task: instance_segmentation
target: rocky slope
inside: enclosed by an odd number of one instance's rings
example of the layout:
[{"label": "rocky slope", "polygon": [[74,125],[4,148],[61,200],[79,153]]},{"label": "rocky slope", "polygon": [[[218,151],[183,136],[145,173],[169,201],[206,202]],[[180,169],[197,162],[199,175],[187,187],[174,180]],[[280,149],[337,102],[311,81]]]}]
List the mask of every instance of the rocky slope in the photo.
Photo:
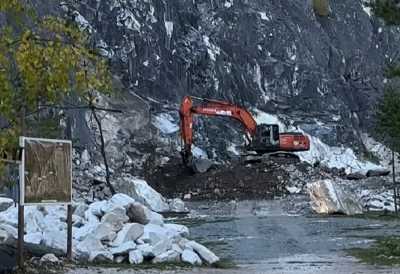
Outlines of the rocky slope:
[{"label": "rocky slope", "polygon": [[[67,0],[63,1],[33,1],[41,14],[58,14],[76,22],[81,29],[90,33],[93,45],[110,61],[117,95],[113,99],[103,98],[99,104],[123,110],[122,114],[104,113],[102,119],[107,147],[116,183],[122,183],[121,173],[146,176],[178,154],[179,148],[177,108],[182,97],[187,94],[204,97],[223,99],[245,106],[259,116],[267,115],[263,122],[274,122],[279,118],[283,126],[293,129],[298,128],[318,138],[313,140],[319,150],[310,153],[307,160],[312,163],[325,161],[327,166],[332,167],[331,162],[353,162],[356,156],[346,149],[333,149],[331,155],[345,155],[345,158],[330,157],[326,162],[323,155],[330,152],[330,146],[347,146],[360,153],[366,148],[362,133],[372,130],[374,105],[382,94],[384,79],[382,71],[387,62],[394,58],[400,38],[400,29],[383,27],[382,22],[372,16],[361,0],[330,1],[331,11],[329,17],[319,17],[315,15],[310,1],[218,0],[171,1],[159,0],[102,0],[80,1]],[[203,150],[197,149],[197,154],[224,163],[236,158],[243,140],[240,125],[225,119],[200,119],[196,121],[196,142]],[[89,115],[83,111],[70,111],[73,121],[73,137],[80,140],[76,150],[77,181],[102,177],[103,169],[93,170],[81,162],[100,162],[95,141],[90,131],[97,128]]]}]

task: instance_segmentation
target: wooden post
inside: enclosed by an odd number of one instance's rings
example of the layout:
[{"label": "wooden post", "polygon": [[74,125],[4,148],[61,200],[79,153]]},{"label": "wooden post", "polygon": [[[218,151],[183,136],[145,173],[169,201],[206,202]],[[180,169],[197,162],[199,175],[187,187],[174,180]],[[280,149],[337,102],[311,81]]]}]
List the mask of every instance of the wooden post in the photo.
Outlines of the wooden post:
[{"label": "wooden post", "polygon": [[67,207],[67,234],[68,232],[67,241],[67,259],[70,261],[72,261],[72,210],[72,204],[69,204]]},{"label": "wooden post", "polygon": [[[21,191],[23,186],[20,185],[19,189],[18,210],[18,229],[17,252],[17,265],[22,271],[24,268],[24,206],[21,202],[22,195],[22,191]],[[21,114],[21,135],[24,136],[25,134],[25,107],[22,107]],[[19,182],[25,178],[22,177],[26,174],[24,174],[24,170],[22,168],[22,161],[23,161],[22,157],[24,157],[24,152],[20,153],[21,157],[20,170],[19,174],[20,178]],[[23,147],[22,150],[24,149]]]},{"label": "wooden post", "polygon": [[[67,207],[67,259],[72,262],[72,215],[73,213],[72,204],[68,204]],[[69,117],[68,115],[67,120],[66,135],[67,139],[72,140],[72,123],[70,115]]]},{"label": "wooden post", "polygon": [[392,151],[392,175],[393,179],[394,197],[395,211],[396,215],[398,213],[397,200],[397,186],[395,174],[395,153],[393,149]]}]

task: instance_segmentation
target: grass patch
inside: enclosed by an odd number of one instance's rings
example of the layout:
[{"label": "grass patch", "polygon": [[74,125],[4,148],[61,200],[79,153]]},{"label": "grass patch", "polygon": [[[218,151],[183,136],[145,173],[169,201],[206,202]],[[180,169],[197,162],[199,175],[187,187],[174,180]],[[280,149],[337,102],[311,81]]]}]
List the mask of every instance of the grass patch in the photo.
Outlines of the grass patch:
[{"label": "grass patch", "polygon": [[384,238],[378,238],[375,244],[368,248],[355,248],[348,250],[349,254],[359,259],[363,262],[370,264],[379,265],[387,265],[391,266],[396,265],[400,265],[400,237],[386,237]]}]

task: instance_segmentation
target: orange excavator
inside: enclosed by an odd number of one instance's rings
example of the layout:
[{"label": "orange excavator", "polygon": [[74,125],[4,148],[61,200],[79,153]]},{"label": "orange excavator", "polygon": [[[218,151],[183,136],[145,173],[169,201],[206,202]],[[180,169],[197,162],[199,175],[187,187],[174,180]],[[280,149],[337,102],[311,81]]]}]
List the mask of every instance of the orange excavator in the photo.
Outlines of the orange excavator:
[{"label": "orange excavator", "polygon": [[[254,151],[258,154],[262,154],[276,152],[289,152],[306,151],[310,149],[310,141],[308,137],[301,133],[280,133],[278,124],[262,124],[258,125],[250,112],[243,108],[227,102],[209,99],[185,96],[180,107],[180,124],[181,136],[183,143],[181,152],[183,160],[186,165],[191,165],[193,158],[191,149],[193,142],[193,115],[220,116],[230,117],[239,121],[245,127],[245,135],[248,142],[246,149],[249,151]],[[201,102],[199,105],[193,105],[193,98]]]}]

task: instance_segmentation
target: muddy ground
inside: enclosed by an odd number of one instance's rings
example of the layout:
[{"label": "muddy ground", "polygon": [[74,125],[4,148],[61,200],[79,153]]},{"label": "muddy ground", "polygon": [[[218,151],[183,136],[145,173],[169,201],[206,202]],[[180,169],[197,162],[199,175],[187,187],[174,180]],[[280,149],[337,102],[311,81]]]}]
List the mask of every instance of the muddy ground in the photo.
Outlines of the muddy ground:
[{"label": "muddy ground", "polygon": [[236,162],[226,166],[222,165],[215,165],[212,169],[205,173],[196,173],[182,165],[181,159],[174,159],[162,167],[157,168],[145,178],[155,189],[168,198],[174,198],[179,197],[194,200],[229,200],[236,199],[240,200],[259,199],[269,199],[287,193],[286,186],[290,184],[296,183],[301,186],[313,179],[319,178],[323,176],[329,176],[332,172],[313,167],[293,157],[272,157],[261,162],[251,163]]}]

